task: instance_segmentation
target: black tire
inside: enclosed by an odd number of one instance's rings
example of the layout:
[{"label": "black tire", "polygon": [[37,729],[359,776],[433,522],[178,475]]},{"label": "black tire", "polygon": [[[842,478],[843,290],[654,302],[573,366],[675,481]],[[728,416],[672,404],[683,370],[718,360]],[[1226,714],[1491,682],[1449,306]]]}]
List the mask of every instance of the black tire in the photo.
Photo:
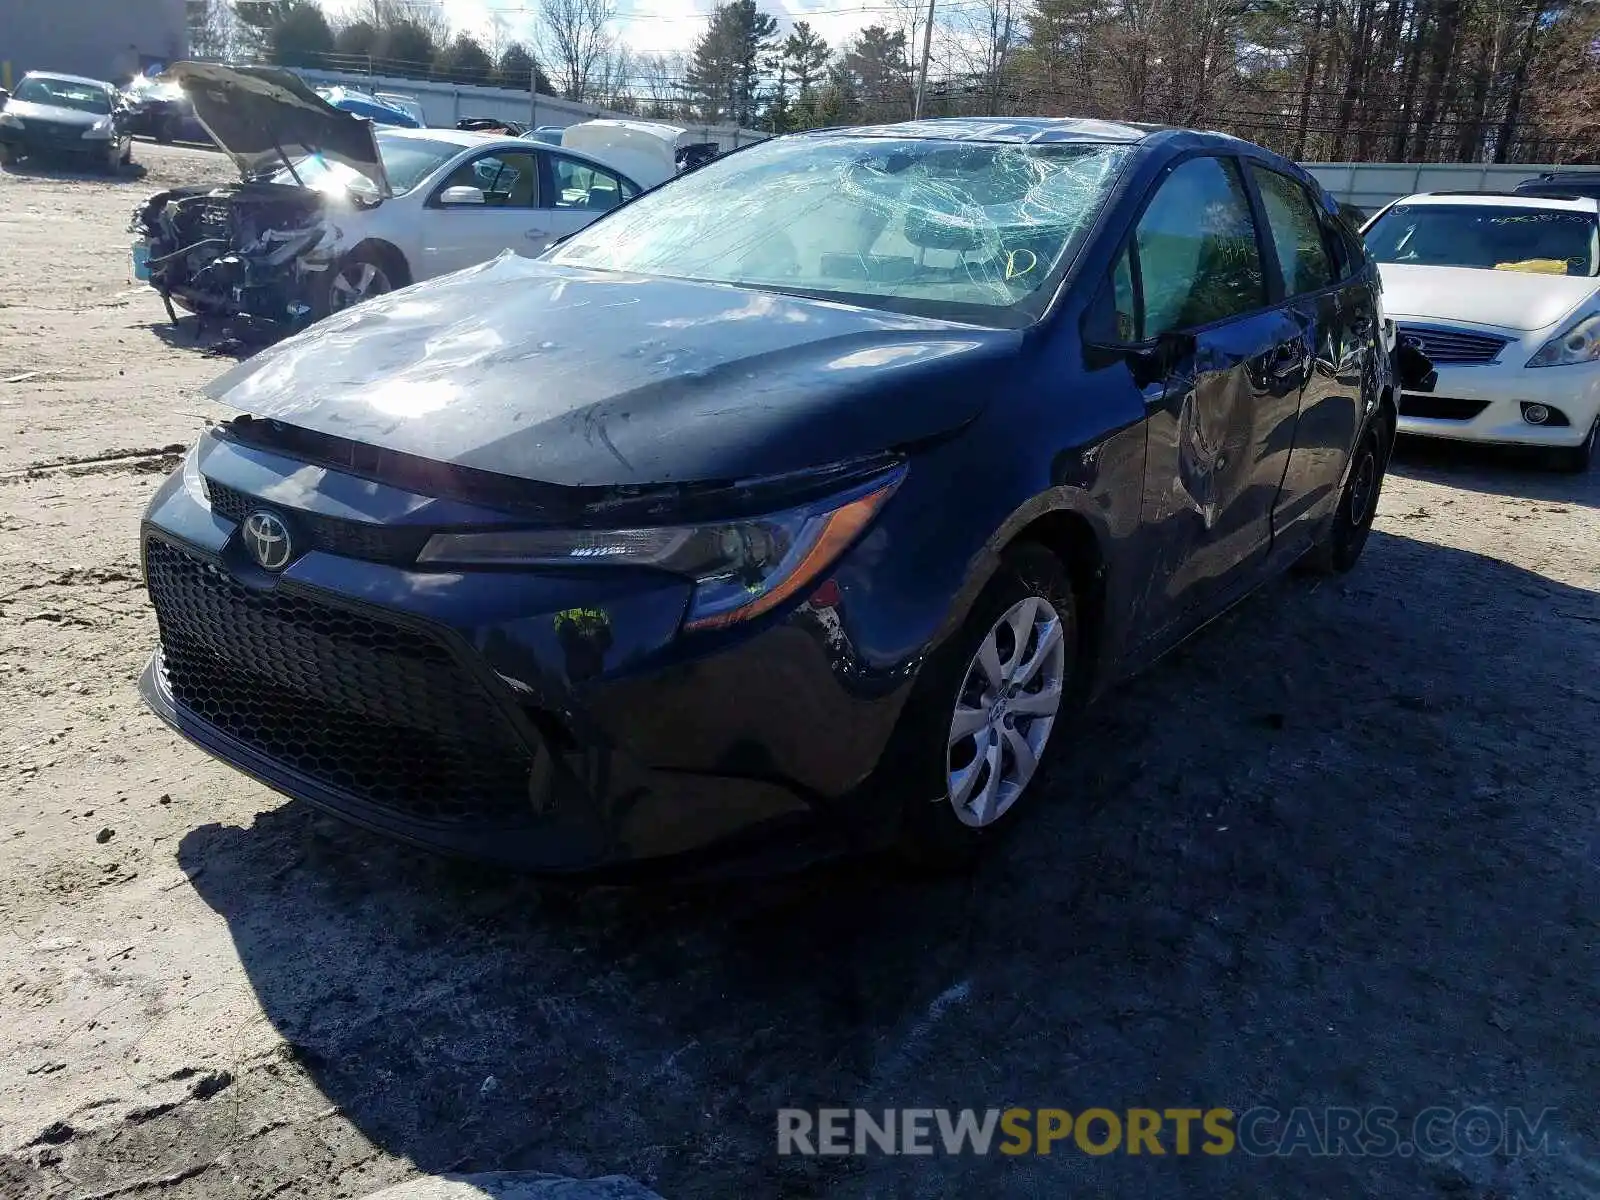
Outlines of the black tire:
[{"label": "black tire", "polygon": [[133,162],[133,143],[131,135],[119,159],[120,165],[124,167],[131,166]]},{"label": "black tire", "polygon": [[1600,416],[1591,426],[1586,440],[1580,446],[1558,448],[1550,451],[1550,463],[1556,470],[1576,474],[1585,473],[1590,469],[1600,437]]},{"label": "black tire", "polygon": [[6,144],[0,144],[0,166],[11,166],[17,163],[21,156],[13,145]]},{"label": "black tire", "polygon": [[181,119],[175,115],[169,114],[160,119],[157,123],[154,133],[155,140],[160,144],[169,144],[175,141],[181,128]]},{"label": "black tire", "polygon": [[[1035,543],[1019,543],[1008,550],[999,571],[979,597],[961,630],[940,647],[921,671],[878,776],[896,792],[901,808],[900,852],[915,867],[934,870],[963,869],[1016,823],[1017,813],[1034,801],[1049,763],[1067,739],[1065,728],[1076,716],[1081,666],[1077,601],[1068,572],[1055,554]],[[1033,596],[1047,601],[1059,619],[1064,662],[1060,683],[1062,697],[1033,772],[1014,799],[992,822],[979,827],[962,820],[951,800],[949,783],[960,747],[951,745],[952,722],[974,659],[988,635],[1019,602]]]},{"label": "black tire", "polygon": [[1311,572],[1321,574],[1342,574],[1352,569],[1359,560],[1371,530],[1381,492],[1391,441],[1386,424],[1373,425],[1362,437],[1353,456],[1345,486],[1333,518],[1321,540],[1306,555],[1300,565]]}]

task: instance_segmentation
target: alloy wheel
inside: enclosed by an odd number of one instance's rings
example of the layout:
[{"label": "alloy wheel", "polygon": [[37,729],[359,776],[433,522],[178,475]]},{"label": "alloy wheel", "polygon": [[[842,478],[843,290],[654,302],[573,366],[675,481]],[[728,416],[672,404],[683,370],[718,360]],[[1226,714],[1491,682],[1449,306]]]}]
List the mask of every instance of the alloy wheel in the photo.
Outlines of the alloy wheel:
[{"label": "alloy wheel", "polygon": [[374,263],[363,261],[354,261],[340,267],[331,284],[329,309],[333,312],[341,311],[374,296],[390,292],[392,288],[386,273]]},{"label": "alloy wheel", "polygon": [[1060,615],[1047,599],[1031,595],[1009,608],[982,639],[964,674],[951,720],[947,750],[947,796],[957,816],[968,827],[984,827],[998,820],[1019,798],[1034,774],[1062,704],[1066,658],[1064,627]]}]

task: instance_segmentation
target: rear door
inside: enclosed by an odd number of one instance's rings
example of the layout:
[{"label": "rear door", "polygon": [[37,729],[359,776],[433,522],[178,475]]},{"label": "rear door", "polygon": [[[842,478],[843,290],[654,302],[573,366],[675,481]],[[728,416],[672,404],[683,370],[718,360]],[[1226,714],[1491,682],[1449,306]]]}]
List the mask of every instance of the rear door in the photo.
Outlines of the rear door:
[{"label": "rear door", "polygon": [[1275,548],[1288,555],[1308,547],[1318,520],[1336,499],[1341,473],[1362,418],[1362,381],[1377,322],[1376,297],[1353,276],[1361,260],[1351,261],[1350,247],[1337,241],[1340,236],[1332,218],[1299,181],[1259,164],[1251,164],[1286,306],[1302,332],[1306,352],[1303,392],[1292,444],[1274,448],[1281,464],[1281,486],[1273,516]]},{"label": "rear door", "polygon": [[1306,354],[1302,329],[1275,301],[1250,195],[1236,158],[1202,156],[1181,161],[1159,185],[1138,223],[1131,249],[1140,307],[1139,334],[1145,343],[1165,337],[1177,349],[1159,397],[1150,405],[1143,522],[1151,547],[1151,592],[1143,625],[1154,633],[1194,624],[1227,603],[1261,574],[1271,544],[1273,511],[1288,446],[1292,445]]},{"label": "rear door", "polygon": [[614,172],[584,160],[552,151],[544,154],[548,172],[544,198],[547,224],[553,240],[575,232],[638,194],[639,189],[629,180]]},{"label": "rear door", "polygon": [[[493,151],[466,159],[436,185],[423,210],[424,229],[421,277],[437,275],[486,261],[509,249],[527,257],[541,252],[550,242],[548,215],[542,206],[537,154],[531,147],[527,150]],[[452,187],[471,187],[483,193],[483,204],[446,204],[443,194]]]}]

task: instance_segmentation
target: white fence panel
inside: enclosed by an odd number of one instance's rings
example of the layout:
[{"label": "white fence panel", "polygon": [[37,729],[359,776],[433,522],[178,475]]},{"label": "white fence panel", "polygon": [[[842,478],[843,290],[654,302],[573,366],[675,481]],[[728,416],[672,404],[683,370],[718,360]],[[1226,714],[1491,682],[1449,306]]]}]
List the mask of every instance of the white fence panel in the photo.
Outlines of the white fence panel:
[{"label": "white fence panel", "polygon": [[[314,86],[342,86],[366,92],[392,92],[415,98],[431,127],[453,127],[462,117],[482,117],[523,122],[535,126],[564,127],[599,117],[629,119],[627,114],[523,90],[315,69],[297,69],[296,73]],[[705,142],[715,142],[723,152],[764,139],[769,135],[733,126],[688,126],[690,132]]]},{"label": "white fence panel", "polygon": [[1477,164],[1303,163],[1304,167],[1337,199],[1372,212],[1399,197],[1429,191],[1510,191],[1518,182],[1546,171],[1569,169],[1543,164]]}]

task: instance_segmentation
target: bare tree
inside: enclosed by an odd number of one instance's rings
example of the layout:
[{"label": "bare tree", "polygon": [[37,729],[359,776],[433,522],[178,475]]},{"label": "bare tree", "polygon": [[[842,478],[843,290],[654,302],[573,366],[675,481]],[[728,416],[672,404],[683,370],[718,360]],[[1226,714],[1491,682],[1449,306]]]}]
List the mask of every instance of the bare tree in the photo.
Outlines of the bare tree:
[{"label": "bare tree", "polygon": [[571,100],[591,99],[598,66],[616,42],[609,26],[616,14],[612,0],[540,0],[541,29],[539,43],[543,59],[552,66],[556,84],[562,95]]},{"label": "bare tree", "polygon": [[686,71],[686,65],[682,55],[658,54],[636,54],[633,60],[641,99],[642,115],[656,119],[670,119],[680,116],[683,106],[683,93],[681,83]]}]

